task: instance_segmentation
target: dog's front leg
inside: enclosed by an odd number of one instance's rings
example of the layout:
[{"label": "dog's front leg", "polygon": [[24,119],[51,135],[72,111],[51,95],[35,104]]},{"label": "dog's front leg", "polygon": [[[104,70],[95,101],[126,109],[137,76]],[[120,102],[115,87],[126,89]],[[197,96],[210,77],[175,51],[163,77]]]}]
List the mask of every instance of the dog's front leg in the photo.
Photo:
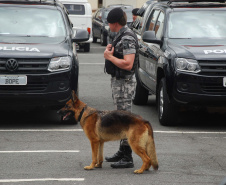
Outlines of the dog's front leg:
[{"label": "dog's front leg", "polygon": [[90,170],[94,168],[97,163],[97,156],[100,143],[99,141],[89,141],[91,142],[92,154],[92,164],[91,162],[90,166],[85,166],[84,169],[86,170]]},{"label": "dog's front leg", "polygon": [[101,141],[99,146],[98,153],[98,163],[94,166],[97,168],[102,168],[103,158],[103,150],[104,142]]}]

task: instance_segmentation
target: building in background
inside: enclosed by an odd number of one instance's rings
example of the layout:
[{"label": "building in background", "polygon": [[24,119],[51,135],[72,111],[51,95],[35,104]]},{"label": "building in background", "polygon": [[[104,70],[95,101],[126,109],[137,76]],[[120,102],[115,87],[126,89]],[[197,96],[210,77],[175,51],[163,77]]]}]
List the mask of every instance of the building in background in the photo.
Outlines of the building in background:
[{"label": "building in background", "polygon": [[139,8],[148,0],[113,0],[115,1],[109,0],[88,0],[88,1],[91,5],[93,11],[94,11],[99,8],[103,6],[105,6],[105,7],[111,4],[124,4],[131,5],[135,8]]}]

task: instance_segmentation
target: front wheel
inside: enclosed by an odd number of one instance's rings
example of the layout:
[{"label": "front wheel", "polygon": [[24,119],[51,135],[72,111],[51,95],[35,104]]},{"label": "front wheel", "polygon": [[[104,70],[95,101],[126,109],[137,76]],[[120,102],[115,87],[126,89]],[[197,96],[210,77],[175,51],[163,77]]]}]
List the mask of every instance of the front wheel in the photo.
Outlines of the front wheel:
[{"label": "front wheel", "polygon": [[168,96],[166,90],[166,83],[165,78],[162,78],[159,85],[158,92],[157,101],[158,99],[158,116],[160,124],[164,126],[168,126],[175,125],[177,121],[177,110],[178,110],[176,106],[169,102]]},{"label": "front wheel", "polygon": [[107,44],[107,37],[103,35],[105,34],[101,33],[100,40],[101,47],[102,46],[106,46]]}]

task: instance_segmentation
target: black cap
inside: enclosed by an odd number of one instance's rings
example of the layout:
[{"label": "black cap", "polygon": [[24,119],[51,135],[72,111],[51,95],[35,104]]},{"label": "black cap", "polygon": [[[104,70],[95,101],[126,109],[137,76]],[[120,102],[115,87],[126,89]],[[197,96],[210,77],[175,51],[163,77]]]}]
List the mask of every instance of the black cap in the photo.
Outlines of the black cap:
[{"label": "black cap", "polygon": [[139,9],[140,8],[136,8],[132,10],[132,14],[136,16]]},{"label": "black cap", "polygon": [[119,21],[123,16],[123,10],[120,8],[115,8],[111,10],[108,14],[107,19],[108,23],[115,23]]}]

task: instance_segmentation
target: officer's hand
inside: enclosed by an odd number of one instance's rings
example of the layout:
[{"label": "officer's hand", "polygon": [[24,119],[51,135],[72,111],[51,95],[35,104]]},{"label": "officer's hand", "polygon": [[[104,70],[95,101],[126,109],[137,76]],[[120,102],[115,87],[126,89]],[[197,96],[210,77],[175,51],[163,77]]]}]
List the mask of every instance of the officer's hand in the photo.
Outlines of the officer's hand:
[{"label": "officer's hand", "polygon": [[108,60],[110,60],[113,55],[114,51],[114,46],[110,52],[106,47],[106,50],[104,52],[104,58]]},{"label": "officer's hand", "polygon": [[111,51],[112,47],[112,44],[108,44],[106,48],[108,51]]}]

